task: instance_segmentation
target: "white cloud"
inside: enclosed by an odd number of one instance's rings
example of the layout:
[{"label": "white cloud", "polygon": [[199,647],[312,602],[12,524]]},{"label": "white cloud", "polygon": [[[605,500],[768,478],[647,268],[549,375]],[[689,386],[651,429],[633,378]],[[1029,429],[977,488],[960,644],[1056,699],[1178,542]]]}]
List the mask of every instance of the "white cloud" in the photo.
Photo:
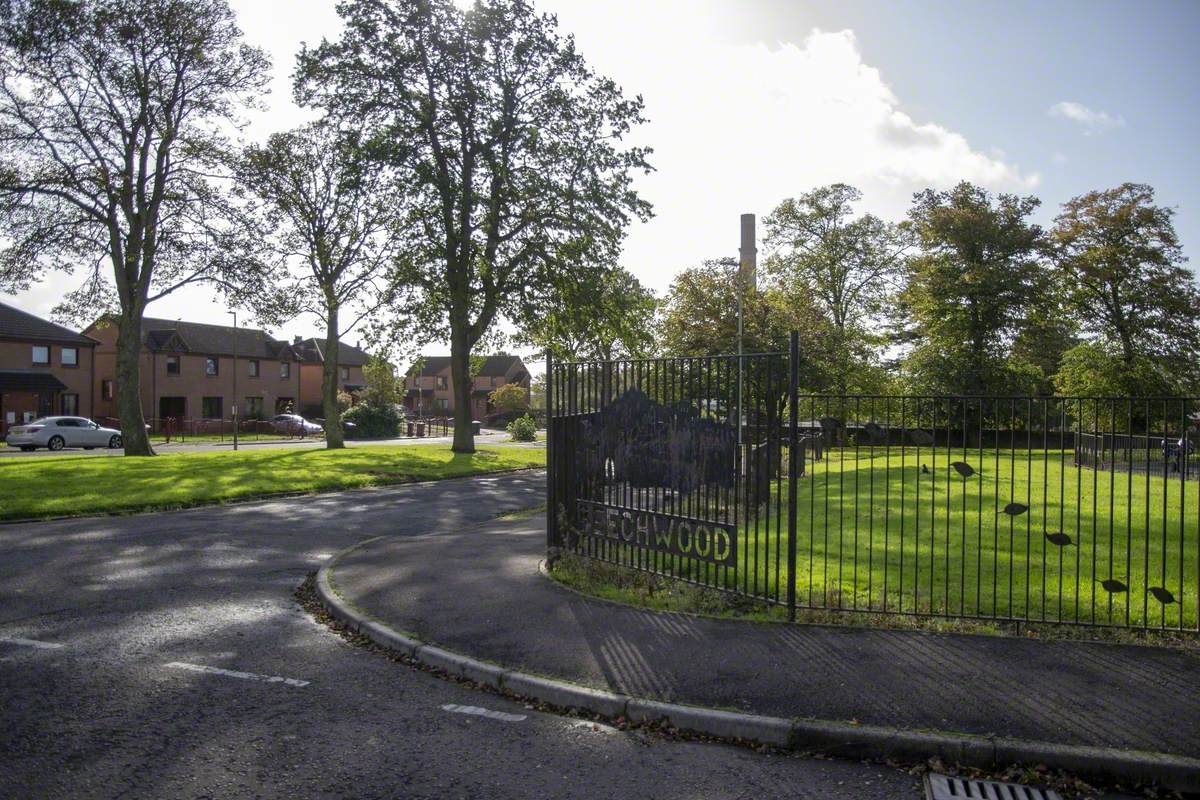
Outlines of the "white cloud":
[{"label": "white cloud", "polygon": [[1077,123],[1083,126],[1085,135],[1097,134],[1111,129],[1125,126],[1124,117],[1111,115],[1107,112],[1102,110],[1094,110],[1080,103],[1073,101],[1061,101],[1047,109],[1050,116],[1066,119]]},{"label": "white cloud", "polygon": [[563,27],[575,33],[580,51],[599,72],[612,76],[630,93],[642,93],[650,122],[637,133],[639,142],[653,146],[655,172],[638,183],[641,193],[655,205],[656,218],[631,230],[623,263],[658,290],[666,287],[675,272],[708,257],[737,254],[739,212],[755,212],[763,219],[780,200],[837,180],[852,183],[864,191],[864,207],[891,219],[906,213],[913,193],[929,187],[946,188],[964,179],[998,190],[1027,192],[1039,183],[1038,174],[1024,171],[989,146],[974,146],[964,135],[937,121],[914,119],[879,70],[865,61],[853,31],[813,31],[801,41],[778,44],[731,44],[719,41],[722,19],[701,0],[675,2],[551,0],[543,5],[556,12]]}]

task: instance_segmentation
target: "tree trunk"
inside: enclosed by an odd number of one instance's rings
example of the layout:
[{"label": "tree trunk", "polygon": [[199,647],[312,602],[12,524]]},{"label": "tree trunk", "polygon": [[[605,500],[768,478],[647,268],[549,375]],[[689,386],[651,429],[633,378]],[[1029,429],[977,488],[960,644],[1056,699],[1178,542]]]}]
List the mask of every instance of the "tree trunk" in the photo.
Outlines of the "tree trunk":
[{"label": "tree trunk", "polygon": [[454,433],[452,450],[457,453],[475,453],[475,448],[470,401],[472,389],[470,374],[470,347],[465,331],[458,330],[452,323],[451,338],[451,377],[454,399]]},{"label": "tree trunk", "polygon": [[327,325],[324,354],[322,391],[325,434],[327,449],[344,449],[344,440],[340,413],[337,402],[339,361],[338,310],[335,303],[328,303],[326,313]]},{"label": "tree trunk", "polygon": [[122,313],[119,325],[116,347],[116,398],[125,456],[155,456],[146,429],[140,394],[141,314],[135,311]]}]

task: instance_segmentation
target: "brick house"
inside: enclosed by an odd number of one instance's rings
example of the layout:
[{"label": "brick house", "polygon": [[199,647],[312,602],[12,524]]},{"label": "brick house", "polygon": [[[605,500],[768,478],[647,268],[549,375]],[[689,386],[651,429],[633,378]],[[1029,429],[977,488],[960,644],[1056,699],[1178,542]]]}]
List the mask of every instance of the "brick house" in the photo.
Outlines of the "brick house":
[{"label": "brick house", "polygon": [[[267,418],[288,408],[296,409],[301,400],[299,363],[290,344],[272,339],[264,330],[150,318],[142,319],[141,392],[143,414],[157,430],[165,418],[194,420],[231,418],[235,402],[241,419]],[[94,415],[116,418],[116,356],[117,320],[103,317],[84,332],[98,342],[95,352]],[[236,369],[236,396],[233,388]]]},{"label": "brick house", "polygon": [[93,355],[97,342],[88,337],[0,302],[0,436],[6,434],[9,426],[47,415],[69,415],[92,416],[94,412],[92,401]]},{"label": "brick house", "polygon": [[[291,347],[299,366],[300,380],[298,412],[308,416],[321,416],[323,368],[325,357],[325,343],[323,339],[294,337]],[[338,390],[353,393],[365,387],[363,368],[368,359],[368,354],[358,347],[339,342],[338,362],[339,372],[337,383]]]},{"label": "brick house", "polygon": [[[450,416],[454,411],[455,406],[449,356],[427,356],[422,359],[419,373],[411,370],[405,380],[405,409],[426,416]],[[495,388],[514,382],[525,389],[527,402],[529,397],[530,376],[522,360],[517,356],[493,355],[486,357],[473,381],[471,399],[471,414],[473,419],[483,420],[495,411],[487,397]]]}]

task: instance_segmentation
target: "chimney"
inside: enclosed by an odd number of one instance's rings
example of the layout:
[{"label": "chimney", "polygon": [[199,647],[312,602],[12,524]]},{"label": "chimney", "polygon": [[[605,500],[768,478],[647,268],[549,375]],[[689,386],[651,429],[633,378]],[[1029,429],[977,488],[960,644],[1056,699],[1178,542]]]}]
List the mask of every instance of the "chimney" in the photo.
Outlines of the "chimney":
[{"label": "chimney", "polygon": [[298,346],[303,342],[302,337],[297,335],[298,336],[294,336],[293,342],[293,346]]},{"label": "chimney", "polygon": [[757,256],[755,226],[755,214],[745,213],[740,216],[741,238],[739,272],[745,287],[752,289],[756,287]]}]

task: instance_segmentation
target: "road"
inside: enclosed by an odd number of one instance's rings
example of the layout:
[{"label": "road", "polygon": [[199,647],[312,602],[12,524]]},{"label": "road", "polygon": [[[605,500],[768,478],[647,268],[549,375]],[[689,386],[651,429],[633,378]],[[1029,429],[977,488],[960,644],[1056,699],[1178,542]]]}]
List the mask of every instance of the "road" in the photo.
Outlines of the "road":
[{"label": "road", "polygon": [[[102,448],[87,450],[72,448],[55,453],[43,448],[32,451],[23,451],[16,447],[0,446],[0,458],[28,458],[51,457],[66,455],[75,456],[123,456],[123,450]],[[233,451],[232,440],[228,439],[222,442],[202,442],[176,441],[169,443],[154,440],[153,445],[158,454],[224,451]],[[261,448],[322,448],[326,445],[324,439],[245,439],[238,444],[242,450],[255,450]],[[382,440],[346,440],[347,447],[362,447],[436,443],[451,444],[452,436],[436,436],[419,438],[401,438]],[[474,439],[479,444],[509,442],[511,437],[504,431],[486,430]]]},{"label": "road", "polygon": [[541,500],[544,474],[524,473],[159,514],[0,526],[0,797],[129,797],[730,798],[918,798],[916,778],[883,766],[759,753],[734,746],[674,741],[582,723],[437,678],[347,643],[304,613],[291,594],[307,574],[340,548],[378,534],[412,535],[463,527]]}]

